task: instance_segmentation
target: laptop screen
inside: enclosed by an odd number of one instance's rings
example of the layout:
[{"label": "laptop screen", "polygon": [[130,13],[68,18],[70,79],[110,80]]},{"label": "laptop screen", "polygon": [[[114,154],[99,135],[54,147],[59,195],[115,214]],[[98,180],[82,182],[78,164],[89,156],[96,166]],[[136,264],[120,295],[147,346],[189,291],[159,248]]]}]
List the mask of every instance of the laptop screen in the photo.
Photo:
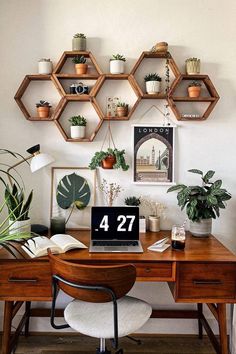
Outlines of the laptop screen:
[{"label": "laptop screen", "polygon": [[139,240],[139,207],[124,207],[126,206],[119,207],[113,206],[115,207],[92,207],[91,220],[91,239],[94,240]]}]

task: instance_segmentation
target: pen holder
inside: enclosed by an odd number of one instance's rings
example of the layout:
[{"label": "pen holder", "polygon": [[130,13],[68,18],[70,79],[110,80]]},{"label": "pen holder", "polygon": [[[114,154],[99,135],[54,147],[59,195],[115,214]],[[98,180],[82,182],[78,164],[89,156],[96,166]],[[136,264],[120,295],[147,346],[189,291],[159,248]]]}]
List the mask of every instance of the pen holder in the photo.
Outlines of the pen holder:
[{"label": "pen holder", "polygon": [[148,219],[148,223],[149,231],[153,232],[157,232],[160,231],[160,217],[154,216],[155,215],[150,215]]},{"label": "pen holder", "polygon": [[58,234],[65,234],[65,218],[63,217],[54,217],[52,218],[51,219],[50,227],[51,231],[51,235]]}]

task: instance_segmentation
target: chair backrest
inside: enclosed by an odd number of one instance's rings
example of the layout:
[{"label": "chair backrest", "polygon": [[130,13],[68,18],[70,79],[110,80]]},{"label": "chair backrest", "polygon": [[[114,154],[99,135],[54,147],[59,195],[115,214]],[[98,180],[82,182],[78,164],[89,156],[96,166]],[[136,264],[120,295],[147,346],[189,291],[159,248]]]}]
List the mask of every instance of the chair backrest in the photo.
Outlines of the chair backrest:
[{"label": "chair backrest", "polygon": [[[62,260],[59,257],[52,255],[50,251],[48,253],[50,262],[52,275],[57,275],[68,281],[81,285],[103,286],[112,290],[115,294],[117,299],[125,295],[132,287],[136,279],[136,270],[135,266],[131,264],[115,265],[102,266],[98,265],[89,265],[74,263]],[[74,288],[59,281],[58,285],[63,291],[74,298],[91,302],[105,302],[113,300],[106,292],[100,291],[94,291]]]}]

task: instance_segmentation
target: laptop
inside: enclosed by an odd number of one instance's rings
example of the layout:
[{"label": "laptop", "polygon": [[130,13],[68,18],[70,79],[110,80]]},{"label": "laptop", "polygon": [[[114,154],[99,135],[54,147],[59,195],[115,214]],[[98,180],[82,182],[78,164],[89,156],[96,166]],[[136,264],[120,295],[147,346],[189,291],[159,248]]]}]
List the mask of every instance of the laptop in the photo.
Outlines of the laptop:
[{"label": "laptop", "polygon": [[122,206],[106,207],[100,206],[102,207],[92,207],[91,216],[91,239],[89,252],[104,252],[127,253],[142,253],[143,251],[139,238],[139,208],[131,206],[130,207]]}]

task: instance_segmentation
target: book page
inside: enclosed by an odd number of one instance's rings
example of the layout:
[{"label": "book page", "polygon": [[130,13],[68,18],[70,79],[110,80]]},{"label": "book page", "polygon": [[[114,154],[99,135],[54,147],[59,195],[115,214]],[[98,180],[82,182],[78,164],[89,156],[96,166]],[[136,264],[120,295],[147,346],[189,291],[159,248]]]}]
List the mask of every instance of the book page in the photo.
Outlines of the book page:
[{"label": "book page", "polygon": [[[55,243],[46,237],[44,236],[38,236],[40,237],[36,237],[32,240],[28,240],[28,242],[23,245],[22,248],[31,258],[38,257],[45,255],[47,255],[47,248],[50,248],[52,253],[60,253],[63,251]],[[30,248],[31,252],[29,250]],[[27,248],[28,246],[28,250]]]},{"label": "book page", "polygon": [[57,234],[53,236],[52,236],[50,240],[61,248],[62,251],[65,252],[71,249],[78,248],[86,248],[88,247],[73,237],[67,234]]}]

